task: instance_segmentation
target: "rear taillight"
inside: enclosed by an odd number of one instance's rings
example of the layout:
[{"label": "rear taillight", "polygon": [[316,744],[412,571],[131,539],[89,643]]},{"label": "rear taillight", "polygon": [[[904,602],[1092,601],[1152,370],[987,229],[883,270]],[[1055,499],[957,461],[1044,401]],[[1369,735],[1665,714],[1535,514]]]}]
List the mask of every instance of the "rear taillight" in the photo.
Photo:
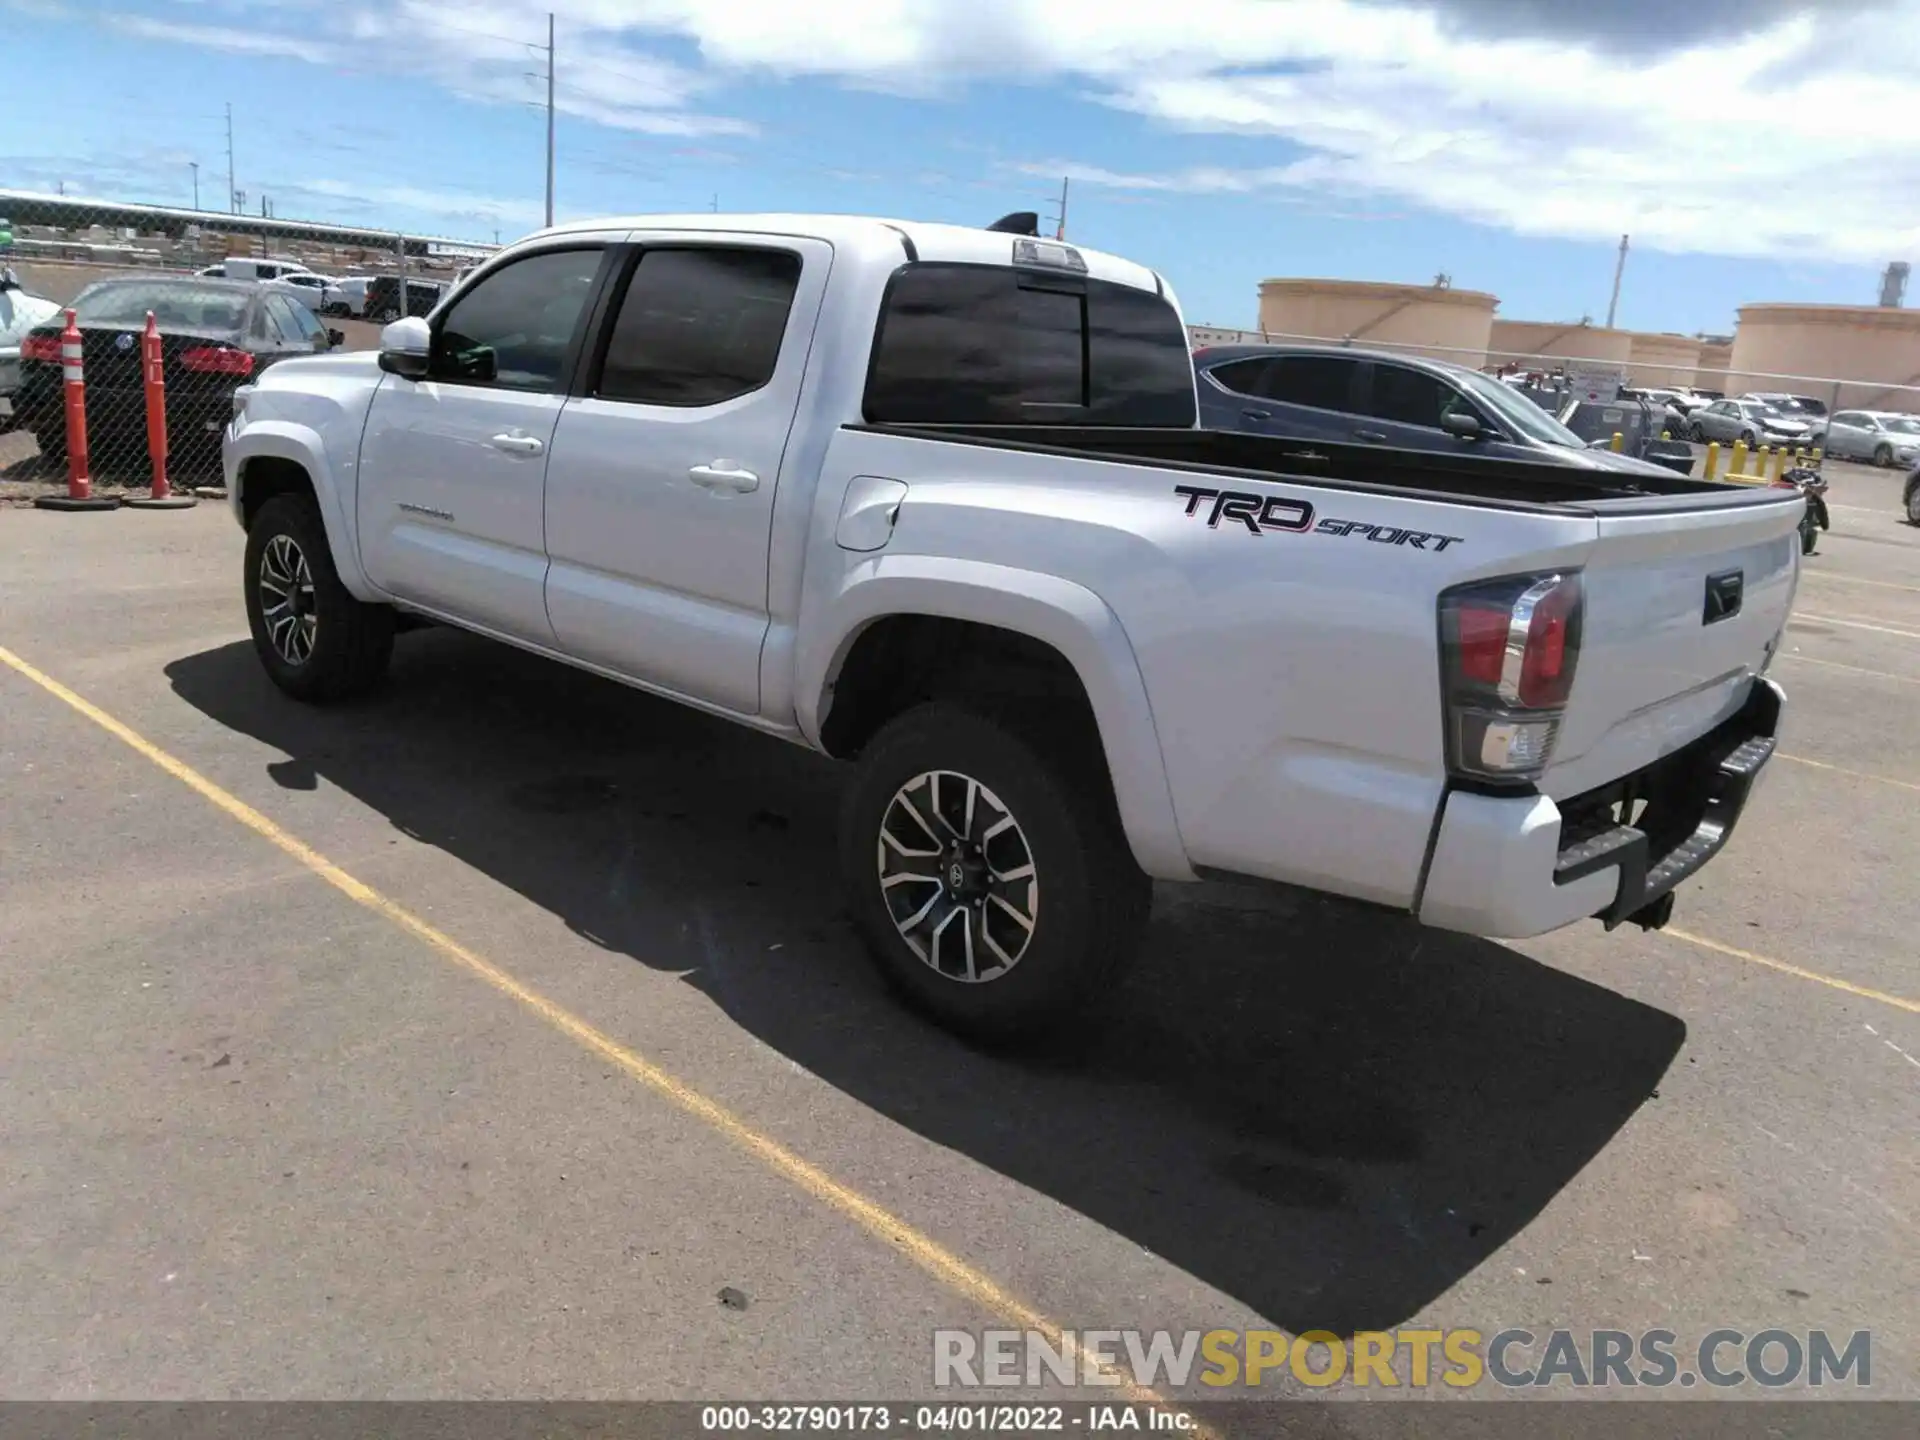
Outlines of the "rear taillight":
[{"label": "rear taillight", "polygon": [[182,369],[196,372],[244,376],[252,374],[255,359],[250,352],[226,346],[189,348],[180,354],[179,363]]},{"label": "rear taillight", "polygon": [[1550,760],[1563,711],[1571,691],[1580,649],[1583,592],[1579,572],[1511,577],[1457,587],[1441,594],[1439,611],[1449,768],[1459,778],[1529,781],[1538,777]]},{"label": "rear taillight", "polygon": [[61,337],[52,335],[30,334],[23,338],[20,348],[20,358],[25,361],[37,361],[51,363],[61,363]]}]

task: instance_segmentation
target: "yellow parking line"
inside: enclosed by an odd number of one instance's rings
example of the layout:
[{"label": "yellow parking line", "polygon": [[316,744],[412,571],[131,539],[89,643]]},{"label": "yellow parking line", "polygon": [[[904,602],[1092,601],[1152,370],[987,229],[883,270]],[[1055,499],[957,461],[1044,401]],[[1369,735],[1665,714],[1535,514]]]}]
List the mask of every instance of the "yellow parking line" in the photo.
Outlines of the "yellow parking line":
[{"label": "yellow parking line", "polygon": [[1920,684],[1920,677],[1906,676],[1869,668],[1824,660],[1798,653],[1789,652],[1777,657],[1781,659],[1831,668],[1909,684]]},{"label": "yellow parking line", "polygon": [[1920,632],[1902,629],[1855,620],[1815,614],[1808,612],[1798,612],[1790,617],[1790,621],[1799,620],[1830,624],[1899,636],[1905,638],[1920,639]]},{"label": "yellow parking line", "polygon": [[1920,792],[1920,783],[1907,781],[1856,770],[1783,752],[1778,752],[1779,758],[1798,764],[1876,783]]},{"label": "yellow parking line", "polygon": [[[444,958],[482,980],[639,1083],[719,1133],[808,1194],[850,1220],[946,1286],[973,1301],[1013,1327],[1040,1332],[1055,1349],[1083,1368],[1087,1358],[1075,1339],[1055,1321],[1009,1293],[981,1271],[882,1206],[849,1187],[663,1069],[527,985],[341,868],[226,790],[2,646],[0,661],[110,734],[351,899],[419,939]],[[1111,1387],[1139,1404],[1168,1405],[1157,1392],[1099,1365],[1119,1382]]]},{"label": "yellow parking line", "polygon": [[1860,997],[1888,1005],[1911,1013],[1920,1014],[1920,1002],[1856,985],[1851,982],[1762,955],[1669,926],[1657,932],[1709,950],[1823,985]]}]

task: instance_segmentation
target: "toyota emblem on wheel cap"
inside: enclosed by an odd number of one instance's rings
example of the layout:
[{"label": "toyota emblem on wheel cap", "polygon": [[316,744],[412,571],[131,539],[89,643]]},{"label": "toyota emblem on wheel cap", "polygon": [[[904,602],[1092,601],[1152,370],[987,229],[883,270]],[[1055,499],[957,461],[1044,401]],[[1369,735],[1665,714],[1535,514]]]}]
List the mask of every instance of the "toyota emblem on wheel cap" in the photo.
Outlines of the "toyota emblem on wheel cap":
[{"label": "toyota emblem on wheel cap", "polygon": [[116,338],[116,348],[121,351],[126,351],[132,348],[136,337],[130,333],[123,333]]}]

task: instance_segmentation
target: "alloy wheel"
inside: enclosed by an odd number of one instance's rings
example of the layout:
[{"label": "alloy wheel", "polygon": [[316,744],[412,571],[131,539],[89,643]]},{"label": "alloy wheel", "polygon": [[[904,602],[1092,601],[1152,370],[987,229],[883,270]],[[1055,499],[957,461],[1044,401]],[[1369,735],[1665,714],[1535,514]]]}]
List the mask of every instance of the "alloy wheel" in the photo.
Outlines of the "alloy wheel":
[{"label": "alloy wheel", "polygon": [[282,533],[269,538],[262,552],[258,580],[262,617],[270,642],[281,659],[291,666],[302,666],[313,654],[317,628],[315,589],[308,561],[295,539]]},{"label": "alloy wheel", "polygon": [[913,953],[942,976],[966,984],[999,979],[1018,963],[1031,944],[1038,918],[1039,882],[1028,839],[1012,812],[991,789],[965,774],[942,770],[919,773],[896,791],[882,819],[876,850],[878,882],[894,926]]}]

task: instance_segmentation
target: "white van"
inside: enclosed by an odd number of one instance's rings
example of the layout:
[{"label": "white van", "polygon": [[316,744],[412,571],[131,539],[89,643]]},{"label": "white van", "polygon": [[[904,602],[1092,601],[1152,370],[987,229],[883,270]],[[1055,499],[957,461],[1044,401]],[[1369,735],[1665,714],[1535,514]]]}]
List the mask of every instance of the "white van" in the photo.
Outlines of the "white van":
[{"label": "white van", "polygon": [[256,281],[278,280],[295,273],[311,273],[309,267],[297,262],[278,260],[258,260],[231,256],[223,262],[207,267],[199,272],[200,276]]}]

